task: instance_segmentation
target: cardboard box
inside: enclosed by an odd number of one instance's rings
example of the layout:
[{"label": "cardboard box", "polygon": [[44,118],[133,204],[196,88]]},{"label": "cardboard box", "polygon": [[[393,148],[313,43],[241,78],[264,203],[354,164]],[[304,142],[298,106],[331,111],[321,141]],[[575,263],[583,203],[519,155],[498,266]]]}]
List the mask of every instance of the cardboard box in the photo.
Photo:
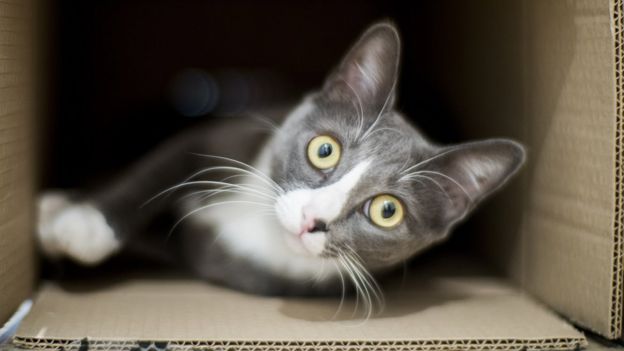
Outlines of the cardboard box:
[{"label": "cardboard box", "polygon": [[[251,296],[178,276],[127,276],[112,282],[95,281],[66,284],[45,283],[36,291],[35,305],[14,338],[16,346],[34,349],[129,349],[150,345],[172,349],[389,349],[455,350],[462,349],[574,349],[587,345],[584,336],[571,325],[586,328],[613,340],[622,337],[622,287],[624,237],[623,101],[622,57],[624,20],[622,0],[494,1],[439,1],[432,16],[440,20],[439,51],[431,69],[464,118],[462,128],[470,138],[507,134],[529,145],[529,165],[521,178],[487,205],[475,219],[472,257],[431,259],[410,275],[405,284],[389,283],[387,312],[364,323],[349,316],[353,306],[347,303],[335,317],[337,302],[331,299],[272,298]],[[34,260],[32,245],[32,159],[30,151],[32,128],[23,88],[28,85],[27,72],[20,66],[21,48],[29,45],[24,35],[28,18],[21,1],[0,2],[0,235],[0,320],[5,321],[23,299],[33,294]],[[475,263],[485,257],[486,266]]]}]

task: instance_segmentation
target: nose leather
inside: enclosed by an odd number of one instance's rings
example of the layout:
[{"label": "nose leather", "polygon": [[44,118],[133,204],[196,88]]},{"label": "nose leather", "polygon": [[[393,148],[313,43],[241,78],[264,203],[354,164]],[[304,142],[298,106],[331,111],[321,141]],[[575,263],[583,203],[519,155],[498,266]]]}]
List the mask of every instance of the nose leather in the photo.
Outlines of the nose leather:
[{"label": "nose leather", "polygon": [[315,220],[314,222],[314,226],[308,231],[311,232],[326,232],[327,230],[327,224],[323,221],[319,220]]}]

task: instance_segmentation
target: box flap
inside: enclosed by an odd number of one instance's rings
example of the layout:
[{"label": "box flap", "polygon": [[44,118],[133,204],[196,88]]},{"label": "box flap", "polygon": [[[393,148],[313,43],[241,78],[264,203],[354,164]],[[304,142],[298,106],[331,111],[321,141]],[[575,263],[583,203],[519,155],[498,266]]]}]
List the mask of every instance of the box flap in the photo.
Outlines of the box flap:
[{"label": "box flap", "polygon": [[409,273],[403,283],[398,279],[385,283],[387,305],[384,313],[365,320],[353,315],[356,307],[351,299],[346,300],[338,314],[339,298],[321,298],[309,299],[253,296],[189,279],[164,279],[132,278],[107,284],[47,284],[42,290],[31,312],[18,331],[14,343],[20,347],[52,347],[77,348],[85,344],[129,349],[141,342],[163,342],[174,348],[243,346],[260,349],[280,346],[284,349],[303,349],[323,346],[330,350],[350,346],[368,346],[380,349],[403,347],[417,347],[421,349],[515,348],[536,349],[575,349],[586,344],[583,335],[561,319],[498,279],[476,270],[466,271],[467,263],[448,260],[453,263],[442,269],[434,265],[428,273]]}]

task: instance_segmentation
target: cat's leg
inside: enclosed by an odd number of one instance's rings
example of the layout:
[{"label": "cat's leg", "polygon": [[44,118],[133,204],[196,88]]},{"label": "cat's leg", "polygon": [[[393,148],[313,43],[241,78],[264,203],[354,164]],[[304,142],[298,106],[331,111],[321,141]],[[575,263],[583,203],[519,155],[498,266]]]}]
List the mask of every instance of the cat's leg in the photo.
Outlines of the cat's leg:
[{"label": "cat's leg", "polygon": [[176,197],[162,197],[144,206],[145,202],[160,192],[183,181],[200,167],[210,167],[212,160],[199,157],[193,153],[218,154],[240,159],[246,154],[237,141],[242,139],[246,150],[254,144],[250,141],[246,126],[234,122],[185,133],[169,141],[132,167],[121,176],[108,184],[94,191],[76,194],[61,192],[46,192],[39,198],[38,209],[39,215],[37,232],[42,251],[52,257],[67,257],[82,264],[91,265],[99,263],[121,249],[157,215],[170,208],[171,202]]}]

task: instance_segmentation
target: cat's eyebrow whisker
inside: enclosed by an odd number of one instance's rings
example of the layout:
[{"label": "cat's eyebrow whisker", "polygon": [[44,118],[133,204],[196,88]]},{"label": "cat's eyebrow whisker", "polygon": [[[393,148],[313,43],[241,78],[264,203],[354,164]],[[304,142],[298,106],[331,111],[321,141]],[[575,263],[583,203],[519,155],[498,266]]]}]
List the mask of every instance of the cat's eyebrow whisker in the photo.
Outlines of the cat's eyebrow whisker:
[{"label": "cat's eyebrow whisker", "polygon": [[368,136],[369,137],[374,134],[381,131],[387,130],[393,132],[394,132],[400,135],[402,134],[401,131],[395,128],[385,127],[381,128],[379,128],[372,131]]},{"label": "cat's eyebrow whisker", "polygon": [[[408,179],[411,177],[416,176],[425,177],[431,179],[428,177],[423,175],[423,173],[428,174],[436,175],[444,178],[450,181],[462,191],[470,201],[470,202],[474,202],[474,200],[468,191],[455,179],[443,173],[435,171],[426,170],[422,170],[420,171],[414,172],[404,176],[400,179]],[[440,186],[439,183],[438,186]]]},{"label": "cat's eyebrow whisker", "polygon": [[408,154],[406,159],[405,161],[400,168],[401,172],[400,170],[399,174],[403,174],[403,171],[407,165],[411,160],[411,156],[412,155]]},{"label": "cat's eyebrow whisker", "polygon": [[468,198],[471,202],[474,202],[474,200],[467,190],[455,179],[441,172],[425,170],[422,170],[417,173],[427,173],[437,175],[443,177],[447,179],[456,185]]},{"label": "cat's eyebrow whisker", "polygon": [[401,175],[409,172],[427,163],[445,155],[455,150],[447,150],[447,151],[434,155],[426,159],[421,161],[416,164],[411,166],[405,170],[401,171]]},{"label": "cat's eyebrow whisker", "polygon": [[384,114],[386,107],[394,93],[396,86],[396,81],[395,81],[386,98],[375,120],[371,125],[366,131],[362,137],[361,140],[362,140],[366,139],[375,128],[381,119]]},{"label": "cat's eyebrow whisker", "polygon": [[358,124],[358,128],[356,132],[356,136],[355,141],[359,140],[365,121],[364,120],[364,112],[361,98],[357,92],[345,79],[341,79],[345,84],[351,91],[355,97],[357,101],[359,108],[359,112],[356,105],[354,103],[354,107],[356,107],[356,113],[358,113],[359,120]]},{"label": "cat's eyebrow whisker", "polygon": [[442,185],[434,179],[430,177],[424,175],[418,174],[411,174],[401,178],[400,180],[414,180],[419,181],[418,178],[422,178],[426,180],[428,180],[433,183],[444,193],[448,200],[452,202],[453,201],[450,195]]},{"label": "cat's eyebrow whisker", "polygon": [[176,222],[168,233],[168,238],[172,234],[175,229],[187,218],[199,212],[207,209],[212,207],[229,204],[245,204],[258,206],[263,207],[272,208],[274,207],[263,203],[251,201],[237,200],[232,200],[230,201],[224,201],[215,203],[211,203],[207,205],[202,206],[191,211],[182,217]]},{"label": "cat's eyebrow whisker", "polygon": [[250,117],[256,120],[265,123],[268,127],[269,125],[271,132],[275,133],[279,131],[279,128],[276,123],[269,118],[261,114],[256,112],[251,112],[253,113],[248,113],[249,117]]}]

